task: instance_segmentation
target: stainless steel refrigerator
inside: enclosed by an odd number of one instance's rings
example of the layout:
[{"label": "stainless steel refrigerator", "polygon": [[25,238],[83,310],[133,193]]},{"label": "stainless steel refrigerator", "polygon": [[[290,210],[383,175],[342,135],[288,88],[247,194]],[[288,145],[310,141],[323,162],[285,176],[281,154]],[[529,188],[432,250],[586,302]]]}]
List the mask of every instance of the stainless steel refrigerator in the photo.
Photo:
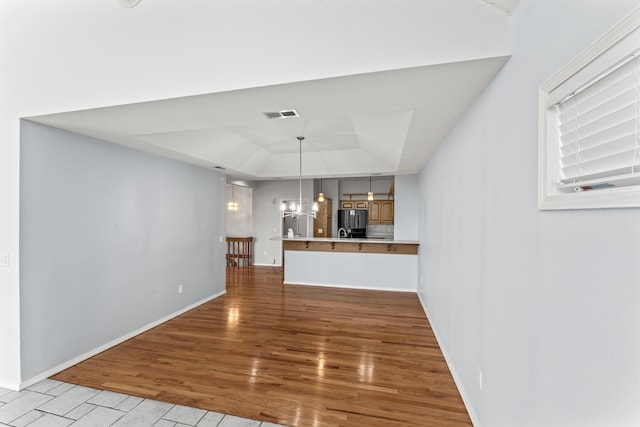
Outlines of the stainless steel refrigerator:
[{"label": "stainless steel refrigerator", "polygon": [[[338,232],[343,228],[346,232],[348,238],[366,238],[367,215],[368,215],[367,210],[361,209],[348,209],[342,210],[343,209],[337,211],[338,219]],[[338,237],[344,237],[344,232],[341,236],[339,235]]]}]

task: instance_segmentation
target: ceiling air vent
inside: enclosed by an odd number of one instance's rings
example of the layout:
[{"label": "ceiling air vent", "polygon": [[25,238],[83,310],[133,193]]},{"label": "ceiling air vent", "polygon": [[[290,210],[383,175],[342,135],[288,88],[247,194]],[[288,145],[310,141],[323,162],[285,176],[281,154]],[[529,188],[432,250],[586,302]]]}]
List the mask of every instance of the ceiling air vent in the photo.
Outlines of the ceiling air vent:
[{"label": "ceiling air vent", "polygon": [[285,110],[273,112],[263,112],[263,115],[269,119],[284,118],[296,117],[300,117],[300,116],[296,110],[292,109],[288,110]]}]

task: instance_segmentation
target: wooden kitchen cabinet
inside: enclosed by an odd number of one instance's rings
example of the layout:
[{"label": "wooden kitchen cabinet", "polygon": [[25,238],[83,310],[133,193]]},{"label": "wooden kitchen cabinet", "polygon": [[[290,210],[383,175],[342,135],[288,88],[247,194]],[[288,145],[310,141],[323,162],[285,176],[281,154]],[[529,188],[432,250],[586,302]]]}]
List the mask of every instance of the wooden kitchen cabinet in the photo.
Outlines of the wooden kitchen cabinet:
[{"label": "wooden kitchen cabinet", "polygon": [[394,201],[390,200],[378,200],[369,202],[369,224],[394,224]]},{"label": "wooden kitchen cabinet", "polygon": [[381,224],[394,224],[394,201],[380,201],[381,209]]},{"label": "wooden kitchen cabinet", "polygon": [[349,201],[341,201],[341,209],[363,209],[367,210],[369,208],[368,201],[364,200],[353,200]]},{"label": "wooden kitchen cabinet", "polygon": [[369,224],[379,224],[381,223],[380,219],[381,219],[380,205],[378,201],[372,201],[370,204],[369,208],[368,221]]},{"label": "wooden kitchen cabinet", "polygon": [[324,202],[318,202],[318,211],[314,220],[314,237],[332,237],[332,200],[326,197]]},{"label": "wooden kitchen cabinet", "polygon": [[360,200],[351,200],[349,201],[340,201],[340,209],[364,209],[368,210],[368,224],[394,224],[394,200],[376,200],[372,201]]}]

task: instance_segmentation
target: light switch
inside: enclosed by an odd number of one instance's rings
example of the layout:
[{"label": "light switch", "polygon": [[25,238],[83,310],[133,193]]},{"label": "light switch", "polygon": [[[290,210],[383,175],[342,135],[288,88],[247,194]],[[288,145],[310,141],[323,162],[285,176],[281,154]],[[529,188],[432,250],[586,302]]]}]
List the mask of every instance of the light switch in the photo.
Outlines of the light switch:
[{"label": "light switch", "polygon": [[0,266],[5,267],[9,266],[9,254],[7,253],[3,253],[1,254],[0,255]]}]

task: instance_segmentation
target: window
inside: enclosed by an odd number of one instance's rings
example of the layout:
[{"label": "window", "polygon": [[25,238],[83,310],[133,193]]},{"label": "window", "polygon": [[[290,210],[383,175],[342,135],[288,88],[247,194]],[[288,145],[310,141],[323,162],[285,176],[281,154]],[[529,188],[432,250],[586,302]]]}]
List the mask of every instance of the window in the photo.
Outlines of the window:
[{"label": "window", "polygon": [[568,209],[618,207],[640,207],[640,7],[631,14],[540,87],[539,209]]}]

